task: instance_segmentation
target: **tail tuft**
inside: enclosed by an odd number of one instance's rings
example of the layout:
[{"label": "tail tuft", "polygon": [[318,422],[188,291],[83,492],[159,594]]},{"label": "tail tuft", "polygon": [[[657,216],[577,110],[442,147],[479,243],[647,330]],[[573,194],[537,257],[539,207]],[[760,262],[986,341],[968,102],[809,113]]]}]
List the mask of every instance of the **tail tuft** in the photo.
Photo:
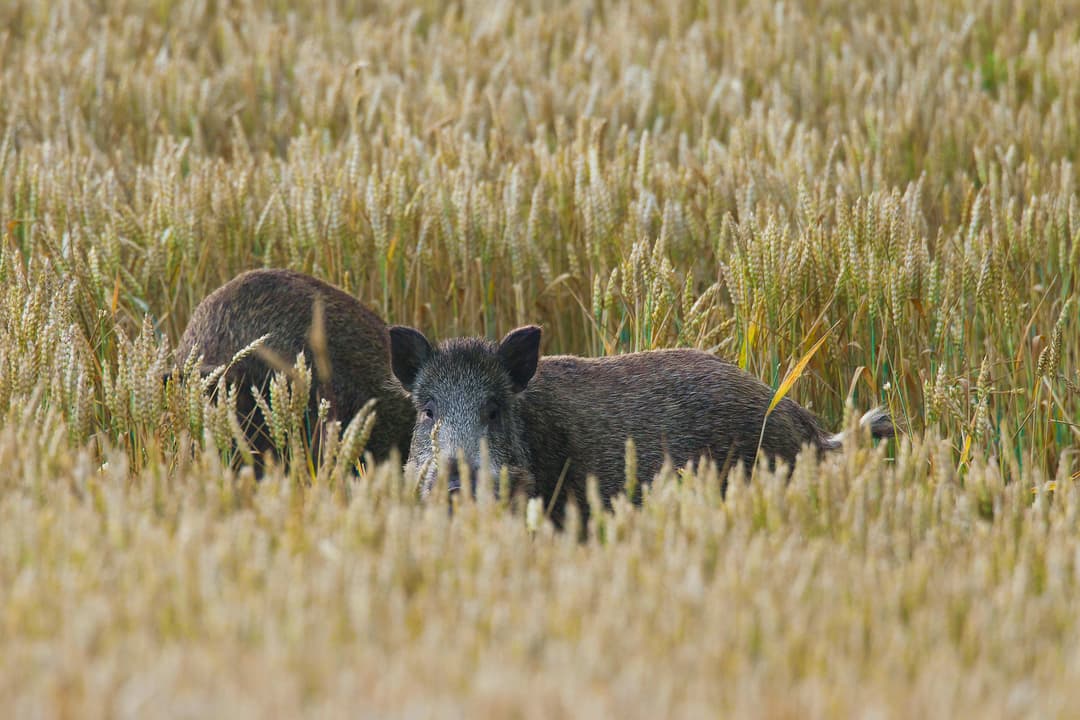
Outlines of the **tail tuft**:
[{"label": "tail tuft", "polygon": [[890,438],[895,436],[895,426],[886,408],[880,406],[867,412],[860,420],[860,425],[864,427],[869,427],[872,437],[877,438]]},{"label": "tail tuft", "polygon": [[[882,407],[877,407],[864,414],[860,419],[859,423],[861,427],[868,427],[873,438],[889,438],[895,436],[895,427],[887,410]],[[831,435],[823,440],[822,447],[826,450],[833,450],[841,448],[847,431]]]}]

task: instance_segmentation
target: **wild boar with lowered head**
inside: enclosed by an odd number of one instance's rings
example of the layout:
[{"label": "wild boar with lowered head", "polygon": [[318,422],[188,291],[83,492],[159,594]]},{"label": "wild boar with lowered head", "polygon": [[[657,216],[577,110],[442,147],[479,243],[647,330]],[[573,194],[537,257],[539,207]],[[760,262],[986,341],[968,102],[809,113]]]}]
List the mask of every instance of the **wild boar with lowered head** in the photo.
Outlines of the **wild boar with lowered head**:
[{"label": "wild boar with lowered head", "polygon": [[[326,378],[315,372],[308,411],[313,419],[320,399],[329,400],[332,416],[345,426],[370,398],[376,398],[376,419],[367,448],[377,460],[386,459],[394,447],[406,458],[415,417],[411,403],[402,396],[391,374],[387,328],[383,320],[351,295],[318,279],[302,273],[283,269],[267,269],[245,272],[211,293],[196,307],[176,351],[177,365],[182,366],[193,351],[202,356],[201,372],[205,374],[229,363],[238,352],[265,335],[261,348],[290,366],[302,351],[310,368],[317,363],[311,335],[316,301],[322,302],[322,341]],[[261,472],[264,458],[273,452],[267,425],[249,388],[256,386],[268,399],[268,381],[275,369],[268,361],[266,352],[255,352],[229,367],[226,380],[239,386],[238,413],[248,441],[256,453],[257,472]]]}]

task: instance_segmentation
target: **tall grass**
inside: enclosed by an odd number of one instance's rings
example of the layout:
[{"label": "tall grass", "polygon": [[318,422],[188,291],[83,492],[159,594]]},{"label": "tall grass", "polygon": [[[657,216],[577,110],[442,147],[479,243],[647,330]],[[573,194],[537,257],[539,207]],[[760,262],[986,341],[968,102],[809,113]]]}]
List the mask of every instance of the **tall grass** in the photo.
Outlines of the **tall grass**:
[{"label": "tall grass", "polygon": [[[0,7],[0,692],[21,714],[293,714],[697,715],[713,708],[744,715],[1068,715],[1077,712],[1077,473],[1080,468],[1080,223],[1075,156],[1080,143],[1080,12],[1067,3],[946,2],[820,3],[713,2],[207,3],[9,0]],[[260,484],[228,468],[238,432],[227,403],[210,404],[197,383],[161,383],[174,343],[199,299],[239,271],[258,266],[294,266],[345,287],[392,321],[414,324],[435,335],[497,334],[526,321],[545,325],[545,352],[607,353],[687,345],[718,352],[774,385],[801,373],[790,394],[837,427],[851,420],[848,409],[887,404],[908,434],[872,452],[856,434],[836,458],[799,465],[789,485],[763,471],[722,501],[709,469],[670,470],[641,509],[600,516],[583,545],[515,512],[478,503],[449,519],[438,504],[419,505],[395,467],[349,476],[367,427],[363,418],[322,449],[327,463],[297,463]],[[280,440],[303,454],[296,388],[280,382]]]}]

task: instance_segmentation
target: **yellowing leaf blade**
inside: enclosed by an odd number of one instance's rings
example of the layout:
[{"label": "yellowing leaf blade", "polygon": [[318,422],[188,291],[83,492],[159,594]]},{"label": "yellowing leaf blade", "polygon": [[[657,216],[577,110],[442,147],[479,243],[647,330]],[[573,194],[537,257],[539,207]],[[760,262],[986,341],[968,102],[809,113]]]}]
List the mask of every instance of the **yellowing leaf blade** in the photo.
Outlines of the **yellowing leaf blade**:
[{"label": "yellowing leaf blade", "polygon": [[776,406],[787,394],[801,375],[812,358],[828,338],[830,333],[827,332],[801,357],[793,369],[787,374],[774,394],[766,413],[766,417],[770,414]]}]

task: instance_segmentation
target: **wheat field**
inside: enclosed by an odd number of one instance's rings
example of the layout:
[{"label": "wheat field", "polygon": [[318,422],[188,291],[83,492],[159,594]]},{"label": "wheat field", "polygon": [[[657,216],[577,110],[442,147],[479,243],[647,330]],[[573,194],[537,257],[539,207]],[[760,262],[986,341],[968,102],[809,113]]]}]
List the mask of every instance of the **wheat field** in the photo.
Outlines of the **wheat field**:
[{"label": "wheat field", "polygon": [[[0,703],[12,717],[750,717],[755,718],[1076,717],[1080,715],[1080,209],[1080,5],[996,0],[566,2],[284,2],[280,0],[4,0],[0,17]],[[875,404],[887,405],[905,433],[878,446],[855,434],[835,456],[801,458],[790,480],[761,468],[722,497],[715,467],[666,468],[637,508],[623,497],[590,524],[587,539],[553,529],[538,510],[466,498],[451,518],[440,500],[423,502],[392,462],[357,473],[363,418],[321,449],[323,463],[295,462],[258,482],[234,460],[236,426],[227,402],[212,404],[197,383],[161,383],[175,344],[198,300],[240,271],[263,266],[301,269],[347,289],[386,318],[440,336],[501,333],[528,321],[545,325],[544,351],[596,355],[675,346],[706,348],[775,386],[824,337],[789,394],[838,429]],[[307,379],[303,367],[273,398],[294,458],[311,461],[297,431]]]}]

